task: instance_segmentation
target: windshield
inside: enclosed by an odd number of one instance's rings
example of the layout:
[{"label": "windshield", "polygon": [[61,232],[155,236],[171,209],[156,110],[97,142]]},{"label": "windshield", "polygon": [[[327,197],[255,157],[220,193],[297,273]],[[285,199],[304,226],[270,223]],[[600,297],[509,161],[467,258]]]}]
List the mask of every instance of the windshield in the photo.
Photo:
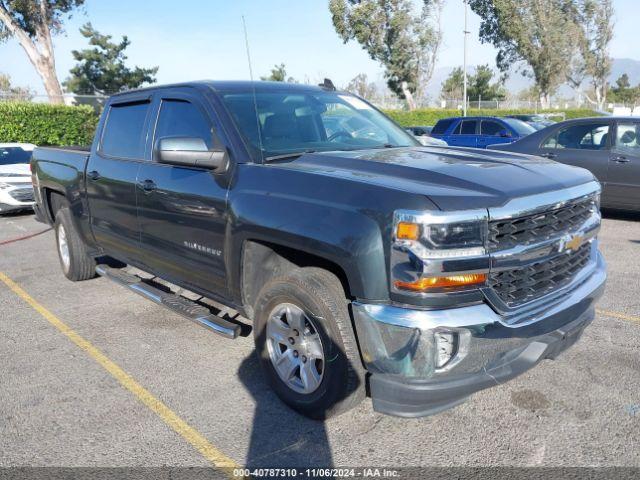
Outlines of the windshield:
[{"label": "windshield", "polygon": [[503,118],[503,122],[504,121],[521,136],[529,135],[537,130],[535,128],[521,120],[510,118]]},{"label": "windshield", "polygon": [[[410,135],[368,104],[356,97],[348,94],[332,92],[256,92],[255,102],[253,91],[226,93],[222,97],[245,141],[250,145],[254,158],[267,158],[314,151],[357,150],[355,149],[413,146],[420,145]],[[255,107],[257,103],[257,117]]]},{"label": "windshield", "polygon": [[31,156],[31,152],[23,149],[19,147],[0,147],[0,165],[20,164],[24,164],[29,163]]}]

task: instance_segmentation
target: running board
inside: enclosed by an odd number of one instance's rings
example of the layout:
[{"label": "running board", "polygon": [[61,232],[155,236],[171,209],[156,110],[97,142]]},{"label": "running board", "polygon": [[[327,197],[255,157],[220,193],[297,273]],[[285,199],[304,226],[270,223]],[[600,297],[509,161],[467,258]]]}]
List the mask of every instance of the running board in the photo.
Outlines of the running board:
[{"label": "running board", "polygon": [[236,339],[240,333],[242,327],[213,314],[205,307],[184,297],[171,293],[166,292],[144,282],[141,278],[118,269],[112,268],[106,265],[97,265],[96,274],[109,279],[154,302],[167,308],[172,311],[181,315],[186,318],[227,338]]}]

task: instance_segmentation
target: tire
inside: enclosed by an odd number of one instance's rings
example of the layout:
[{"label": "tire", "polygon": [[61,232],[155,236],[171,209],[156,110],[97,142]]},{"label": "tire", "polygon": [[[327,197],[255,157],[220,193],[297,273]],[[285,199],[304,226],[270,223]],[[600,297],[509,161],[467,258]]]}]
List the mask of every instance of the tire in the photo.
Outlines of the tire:
[{"label": "tire", "polygon": [[[360,359],[348,309],[348,302],[341,284],[337,277],[325,270],[317,268],[302,268],[271,280],[261,289],[256,301],[254,320],[254,339],[260,363],[272,388],[283,402],[303,415],[315,419],[324,419],[343,413],[359,404],[365,396],[364,370]],[[301,322],[298,315],[301,311],[304,315]],[[302,326],[303,331],[299,332],[296,326]],[[322,358],[317,358],[322,351]]]},{"label": "tire", "polygon": [[96,266],[95,260],[88,254],[84,243],[78,234],[71,220],[71,213],[67,207],[62,207],[56,211],[54,227],[56,235],[56,244],[61,267],[64,274],[70,281],[81,281],[93,278],[96,276],[95,270]]}]

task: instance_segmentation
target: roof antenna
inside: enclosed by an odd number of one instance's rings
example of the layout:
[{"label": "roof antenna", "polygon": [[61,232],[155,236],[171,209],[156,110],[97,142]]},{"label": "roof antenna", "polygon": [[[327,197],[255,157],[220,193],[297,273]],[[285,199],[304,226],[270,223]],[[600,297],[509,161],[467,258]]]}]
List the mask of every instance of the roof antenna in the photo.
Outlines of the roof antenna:
[{"label": "roof antenna", "polygon": [[260,153],[262,163],[264,163],[264,153],[261,130],[261,126],[259,118],[257,102],[256,90],[254,81],[253,76],[251,58],[245,18],[242,14],[242,18],[244,33],[245,41],[249,70],[252,87],[253,95],[254,108],[256,119],[256,123]]}]

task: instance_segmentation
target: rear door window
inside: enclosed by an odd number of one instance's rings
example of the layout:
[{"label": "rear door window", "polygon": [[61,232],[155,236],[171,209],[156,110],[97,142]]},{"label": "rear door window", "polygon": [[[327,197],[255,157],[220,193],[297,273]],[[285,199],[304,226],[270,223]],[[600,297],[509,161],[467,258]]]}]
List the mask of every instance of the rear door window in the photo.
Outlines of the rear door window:
[{"label": "rear door window", "polygon": [[149,101],[123,104],[118,104],[110,106],[101,142],[101,150],[103,154],[115,157],[131,159],[140,159],[144,158],[145,143],[146,137],[146,120],[150,105]]},{"label": "rear door window", "polygon": [[591,123],[582,123],[566,127],[561,129],[551,136],[546,139],[541,146],[541,148],[564,149],[601,150],[607,148],[609,132],[609,124],[602,122],[595,122]]},{"label": "rear door window", "polygon": [[440,135],[445,133],[449,128],[455,120],[453,119],[444,119],[438,121],[432,130],[431,133],[432,134]]}]

